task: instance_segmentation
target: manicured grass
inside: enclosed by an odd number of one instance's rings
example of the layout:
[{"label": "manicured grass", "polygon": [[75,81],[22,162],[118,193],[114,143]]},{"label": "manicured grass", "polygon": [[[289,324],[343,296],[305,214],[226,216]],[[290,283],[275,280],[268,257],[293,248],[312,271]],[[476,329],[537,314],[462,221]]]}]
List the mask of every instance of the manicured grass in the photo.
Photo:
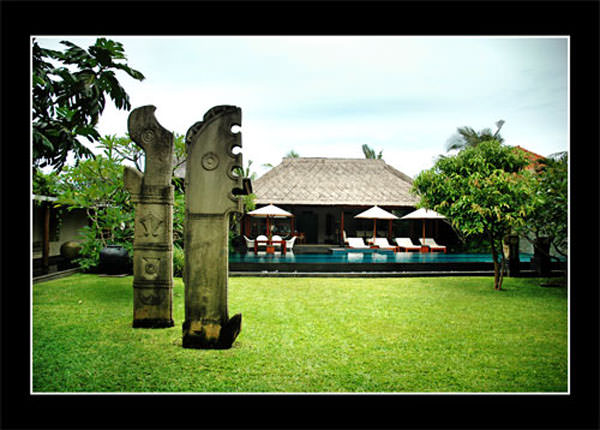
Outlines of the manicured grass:
[{"label": "manicured grass", "polygon": [[493,291],[493,279],[476,277],[438,278],[231,278],[229,284],[229,314],[243,314],[242,332],[230,350],[194,350],[182,348],[181,327],[184,317],[183,282],[176,277],[174,289],[174,327],[167,329],[132,329],[132,278],[110,278],[78,274],[33,286],[33,392],[518,392],[567,392],[567,288],[542,288],[540,279],[505,279],[504,292]]}]

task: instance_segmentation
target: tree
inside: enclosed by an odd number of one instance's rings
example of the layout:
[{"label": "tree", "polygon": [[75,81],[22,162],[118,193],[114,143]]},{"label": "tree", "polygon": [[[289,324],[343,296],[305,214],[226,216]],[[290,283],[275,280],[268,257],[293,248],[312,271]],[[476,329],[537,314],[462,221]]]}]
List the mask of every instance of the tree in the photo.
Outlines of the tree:
[{"label": "tree", "polygon": [[123,166],[117,158],[109,158],[103,153],[93,158],[81,161],[77,166],[66,166],[59,176],[59,184],[57,188],[57,204],[71,210],[77,208],[85,210],[90,224],[82,228],[81,241],[82,248],[81,255],[76,261],[84,270],[96,267],[99,263],[99,254],[104,247],[110,244],[123,245],[132,254],[134,212],[133,205],[123,183]]},{"label": "tree", "polygon": [[34,167],[52,166],[55,170],[61,170],[65,164],[69,153],[73,154],[76,160],[84,158],[93,158],[93,153],[78,138],[84,138],[93,143],[101,137],[95,127],[105,107],[107,94],[118,109],[130,110],[129,96],[116,78],[115,71],[120,70],[137,80],[144,80],[144,75],[123,62],[126,58],[122,44],[103,38],[98,38],[94,44],[85,50],[68,41],[60,42],[68,48],[64,52],[42,48],[34,38],[32,49],[32,119],[33,155]]},{"label": "tree", "polygon": [[550,244],[558,254],[567,257],[568,251],[568,212],[568,156],[566,152],[562,152],[550,156],[543,160],[538,160],[536,179],[531,195],[533,208],[527,223],[521,227],[519,232],[523,234],[526,239],[535,244],[541,237],[550,239]]},{"label": "tree", "polygon": [[488,237],[494,264],[494,288],[500,291],[502,283],[506,260],[503,249],[503,240],[512,230],[521,226],[525,223],[531,210],[531,190],[533,178],[530,172],[522,170],[528,163],[523,154],[519,153],[495,140],[489,140],[464,149],[455,156],[438,159],[432,169],[421,172],[415,179],[413,185],[413,192],[420,196],[419,207],[432,209],[448,217],[454,227],[467,238],[483,233]]},{"label": "tree", "polygon": [[[139,146],[133,143],[128,133],[123,137],[118,137],[115,135],[107,135],[99,139],[101,148],[104,148],[104,152],[108,158],[118,157],[122,161],[127,161],[140,171],[144,171],[145,154],[143,149]],[[184,182],[183,178],[175,177],[175,170],[186,162],[185,136],[174,132],[174,162],[172,170],[172,177],[173,184],[179,191],[183,192]]]},{"label": "tree", "polygon": [[[284,155],[284,158],[298,158],[301,156],[296,151],[292,149],[288,153]],[[270,163],[265,163],[261,165],[264,167],[271,168],[275,167]]]},{"label": "tree", "polygon": [[500,130],[505,122],[504,120],[500,120],[495,123],[497,130],[493,134],[490,128],[483,129],[478,132],[472,128],[467,126],[457,128],[457,133],[449,138],[447,144],[447,151],[456,150],[462,150],[469,147],[475,146],[482,142],[493,140],[503,143],[504,140],[500,134],[499,135]]},{"label": "tree", "polygon": [[[256,178],[256,172],[251,171],[252,160],[248,160],[246,169],[240,168],[235,169],[237,175],[238,175],[245,179],[251,179],[253,182]],[[255,200],[257,196],[253,193],[242,196],[244,209],[244,214],[255,209],[256,205]],[[233,212],[230,225],[230,241],[231,239],[231,232],[239,232],[242,216],[239,214]]]},{"label": "tree", "polygon": [[103,149],[103,151],[107,158],[111,159],[118,158],[121,160],[128,160],[137,170],[144,171],[144,163],[145,155],[143,149],[137,145],[133,145],[128,133],[123,137],[118,137],[115,135],[106,135],[100,139],[100,145]]},{"label": "tree", "polygon": [[286,158],[298,158],[300,157],[298,153],[294,150],[292,149],[283,157]]},{"label": "tree", "polygon": [[362,144],[362,150],[365,156],[365,158],[370,159],[382,159],[382,154],[383,150],[382,150],[376,155],[375,151],[366,144]]},{"label": "tree", "polygon": [[253,161],[248,159],[247,166],[245,169],[239,167],[234,169],[237,175],[242,177],[243,178],[248,178],[252,180],[256,180],[256,172],[251,172],[250,168],[253,163]]},{"label": "tree", "polygon": [[56,189],[58,181],[58,176],[56,172],[49,172],[48,174],[44,174],[41,170],[36,169],[33,173],[32,180],[32,188],[33,194],[37,195],[48,196],[56,196]]},{"label": "tree", "polygon": [[[83,228],[81,239],[82,246],[81,257],[76,260],[83,270],[98,266],[100,251],[108,244],[118,244],[124,246],[132,256],[134,232],[134,206],[131,201],[130,193],[124,188],[123,177],[124,165],[127,161],[143,172],[144,151],[132,142],[129,136],[121,137],[110,135],[100,138],[99,143],[102,152],[93,158],[83,160],[75,166],[67,166],[58,174],[52,173],[54,183],[52,190],[58,199],[56,203],[67,210],[78,208],[85,210],[90,221],[90,225]],[[174,179],[173,238],[175,245],[183,247],[183,224],[185,209],[185,201],[183,191],[183,183]],[[185,152],[185,144],[183,135],[175,134],[175,157],[178,161]],[[40,190],[44,184],[40,178]],[[177,160],[173,169],[178,166]]]}]

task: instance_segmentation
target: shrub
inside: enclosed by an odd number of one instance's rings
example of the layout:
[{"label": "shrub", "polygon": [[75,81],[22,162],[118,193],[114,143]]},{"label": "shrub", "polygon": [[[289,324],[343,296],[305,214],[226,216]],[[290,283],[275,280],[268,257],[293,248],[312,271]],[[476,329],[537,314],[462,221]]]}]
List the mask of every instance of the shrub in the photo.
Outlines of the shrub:
[{"label": "shrub", "polygon": [[184,252],[182,248],[174,244],[173,251],[173,273],[175,277],[183,277],[184,263],[185,259]]},{"label": "shrub", "polygon": [[[133,163],[138,170],[142,170],[141,163],[145,152],[127,137],[117,137],[113,135],[101,138],[100,145],[104,154],[97,154],[94,159],[81,161],[75,166],[68,166],[58,175],[53,176],[36,174],[36,189],[43,191],[47,189],[53,190],[58,198],[57,204],[67,210],[78,208],[86,211],[90,224],[81,230],[82,249],[80,258],[74,261],[85,271],[91,271],[98,267],[100,251],[107,245],[122,245],[128,250],[129,256],[133,257],[134,221],[135,206],[132,202],[130,194],[125,188],[123,181],[123,170],[125,161]],[[176,245],[183,246],[184,198],[181,181],[174,181],[176,186],[174,204],[173,234]],[[175,135],[176,154],[179,160],[185,151],[183,136]]]}]

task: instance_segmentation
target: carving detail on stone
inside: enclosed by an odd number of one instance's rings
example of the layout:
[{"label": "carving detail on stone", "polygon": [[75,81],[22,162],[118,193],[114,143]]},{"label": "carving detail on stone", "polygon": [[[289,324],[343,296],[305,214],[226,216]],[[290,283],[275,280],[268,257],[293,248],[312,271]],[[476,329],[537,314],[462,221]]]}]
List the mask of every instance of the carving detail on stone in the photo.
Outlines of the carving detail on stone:
[{"label": "carving detail on stone", "polygon": [[161,219],[152,212],[150,212],[146,215],[140,219],[140,223],[144,228],[144,236],[146,237],[150,236],[157,237],[159,233],[159,230],[163,223],[163,220]]},{"label": "carving detail on stone", "polygon": [[151,144],[154,139],[154,132],[150,129],[148,129],[141,134],[141,140],[146,144]]},{"label": "carving detail on stone", "polygon": [[202,158],[201,163],[203,167],[207,170],[213,170],[218,167],[219,163],[219,157],[213,152],[207,152]]},{"label": "carving detail on stone", "polygon": [[160,267],[160,258],[146,257],[142,257],[143,263],[144,261],[143,270],[144,274],[147,279],[155,279],[158,275]]},{"label": "carving detail on stone", "polygon": [[141,291],[138,295],[139,299],[144,305],[151,306],[156,306],[161,304],[165,301],[165,297],[163,293],[162,293],[160,289],[154,290],[138,290]]}]

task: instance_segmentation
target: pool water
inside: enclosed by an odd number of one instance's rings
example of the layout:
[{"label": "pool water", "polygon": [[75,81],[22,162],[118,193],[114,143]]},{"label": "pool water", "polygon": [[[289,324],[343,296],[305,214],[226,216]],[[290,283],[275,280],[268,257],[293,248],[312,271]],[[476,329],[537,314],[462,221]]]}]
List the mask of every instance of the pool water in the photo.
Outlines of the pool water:
[{"label": "pool water", "polygon": [[[246,254],[229,254],[229,263],[349,263],[419,263],[484,262],[489,263],[493,262],[491,254],[446,254],[442,253],[392,252],[335,252],[331,254],[301,254],[287,253],[286,255],[276,254],[268,254],[261,252],[255,255],[252,251]],[[529,263],[532,257],[532,254],[520,254],[520,261],[524,263]]]}]

